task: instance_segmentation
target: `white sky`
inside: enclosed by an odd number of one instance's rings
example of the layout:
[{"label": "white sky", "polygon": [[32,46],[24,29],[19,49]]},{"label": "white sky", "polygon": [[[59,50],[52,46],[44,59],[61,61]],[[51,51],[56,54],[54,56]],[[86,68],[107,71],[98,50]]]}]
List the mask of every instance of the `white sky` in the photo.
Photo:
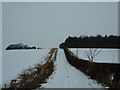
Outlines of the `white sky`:
[{"label": "white sky", "polygon": [[11,44],[12,43],[21,43],[39,46],[44,47],[56,47],[69,36],[91,35],[95,35],[99,34],[103,35],[108,34],[108,35],[113,34],[117,35],[118,33],[118,4],[117,2],[105,3],[78,3],[32,3],[14,3],[10,2],[12,3],[3,3],[2,11],[3,13],[3,23],[2,21],[3,27],[3,47],[5,47]]}]

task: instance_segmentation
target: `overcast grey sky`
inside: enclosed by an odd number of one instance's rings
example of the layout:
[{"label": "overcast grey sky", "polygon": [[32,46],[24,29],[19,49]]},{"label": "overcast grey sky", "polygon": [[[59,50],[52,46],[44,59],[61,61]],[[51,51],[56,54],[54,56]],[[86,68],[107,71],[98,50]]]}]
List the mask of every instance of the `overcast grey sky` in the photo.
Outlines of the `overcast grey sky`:
[{"label": "overcast grey sky", "polygon": [[116,2],[95,2],[91,2],[81,3],[83,2],[75,3],[64,3],[41,3],[43,2],[35,3],[24,3],[26,2],[21,3],[17,3],[13,2],[7,3],[4,2],[2,5],[2,12],[3,18],[2,22],[3,26],[3,42],[3,47],[5,47],[13,43],[22,43],[30,45],[34,45],[43,47],[47,48],[48,47],[56,47],[69,36],[91,35],[95,35],[99,34],[103,35],[107,34],[108,35],[115,34],[113,35],[118,35],[118,3]]}]

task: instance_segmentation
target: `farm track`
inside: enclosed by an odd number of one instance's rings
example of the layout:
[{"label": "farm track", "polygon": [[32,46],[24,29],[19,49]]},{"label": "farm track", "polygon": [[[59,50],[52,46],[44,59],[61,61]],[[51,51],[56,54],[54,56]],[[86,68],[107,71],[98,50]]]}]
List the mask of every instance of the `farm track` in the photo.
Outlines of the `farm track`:
[{"label": "farm track", "polygon": [[24,71],[27,71],[21,74],[20,75],[17,79],[11,80],[11,83],[8,85],[5,84],[3,88],[2,89],[2,90],[11,89],[36,89],[36,88],[41,86],[42,83],[46,83],[48,81],[46,81],[49,76],[53,73],[54,69],[54,62],[55,62],[58,50],[58,48],[52,48],[49,53],[49,57],[48,55],[46,58],[47,61],[42,65],[39,64],[33,68],[26,70]]}]

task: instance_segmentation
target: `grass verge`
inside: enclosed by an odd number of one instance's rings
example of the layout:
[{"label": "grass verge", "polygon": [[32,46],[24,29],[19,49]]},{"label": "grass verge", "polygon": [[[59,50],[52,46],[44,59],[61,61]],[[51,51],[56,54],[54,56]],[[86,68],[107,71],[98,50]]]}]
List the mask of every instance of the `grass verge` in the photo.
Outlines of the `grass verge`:
[{"label": "grass verge", "polygon": [[46,83],[47,82],[47,78],[53,73],[54,69],[54,62],[56,59],[58,49],[56,48],[52,48],[49,53],[51,55],[46,58],[47,60],[43,65],[39,64],[37,64],[34,68],[30,68],[26,70],[19,75],[17,79],[15,79],[11,80],[10,84],[9,85],[5,84],[2,89],[2,90],[11,89],[36,89],[36,88],[41,86],[42,83]]},{"label": "grass verge", "polygon": [[91,79],[95,79],[95,80],[99,82],[97,83],[102,83],[103,86],[107,86],[110,88],[108,89],[116,88],[114,89],[118,89],[120,90],[120,69],[119,71],[120,67],[120,64],[118,63],[102,63],[90,62],[86,60],[80,59],[74,56],[74,55],[68,48],[64,48],[64,51],[68,62],[75,67],[87,75],[90,76]]}]

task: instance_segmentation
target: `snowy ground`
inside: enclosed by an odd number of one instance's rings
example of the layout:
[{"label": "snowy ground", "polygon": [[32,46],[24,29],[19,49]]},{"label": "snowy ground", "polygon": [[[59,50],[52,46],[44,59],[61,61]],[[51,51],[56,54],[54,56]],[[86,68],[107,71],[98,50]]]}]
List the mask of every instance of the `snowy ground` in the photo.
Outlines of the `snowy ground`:
[{"label": "snowy ground", "polygon": [[[118,49],[102,49],[100,53],[95,57],[93,61],[96,62],[109,63],[118,63]],[[85,52],[85,49],[88,53],[89,51],[89,49],[82,48],[78,48],[78,57],[83,59],[88,60],[87,56]],[[77,49],[73,48],[75,49],[71,48],[73,49],[69,49],[76,55]],[[99,48],[98,50],[100,50]]]},{"label": "snowy ground", "polygon": [[[52,75],[48,78],[47,83],[43,84],[42,85],[43,88],[103,88],[103,86],[99,84],[94,80],[89,79],[89,77],[85,75],[81,72],[69,64],[66,59],[64,52],[62,49],[58,49],[57,61],[56,59],[55,64],[55,70]],[[29,68],[29,66],[32,67],[36,64],[41,62],[41,60],[43,64],[47,55],[50,50],[51,49],[40,49],[38,50],[19,50],[3,51],[2,60],[2,80],[3,78],[2,83],[7,83],[12,79],[16,77],[24,70]],[[110,50],[106,49],[107,50],[102,50],[98,56],[93,60],[96,62],[118,62],[118,51],[115,49]],[[79,53],[79,58],[88,59],[85,54],[84,49],[79,49],[78,55]],[[76,54],[76,50],[78,49],[69,49]]]},{"label": "snowy ground", "polygon": [[44,62],[47,55],[50,50],[51,49],[40,49],[38,50],[17,50],[3,51],[2,64],[2,84],[7,83],[9,83],[10,80],[14,78],[24,70],[29,68],[29,66],[32,67],[36,64],[43,62],[42,63]]},{"label": "snowy ground", "polygon": [[53,75],[51,75],[47,82],[48,83],[43,84],[42,87],[45,88],[102,88],[102,86],[93,80],[89,79],[90,78],[86,76],[81,72],[69,64],[67,61],[63,50],[59,49],[58,51],[57,60],[55,63],[55,73],[54,71]]}]

